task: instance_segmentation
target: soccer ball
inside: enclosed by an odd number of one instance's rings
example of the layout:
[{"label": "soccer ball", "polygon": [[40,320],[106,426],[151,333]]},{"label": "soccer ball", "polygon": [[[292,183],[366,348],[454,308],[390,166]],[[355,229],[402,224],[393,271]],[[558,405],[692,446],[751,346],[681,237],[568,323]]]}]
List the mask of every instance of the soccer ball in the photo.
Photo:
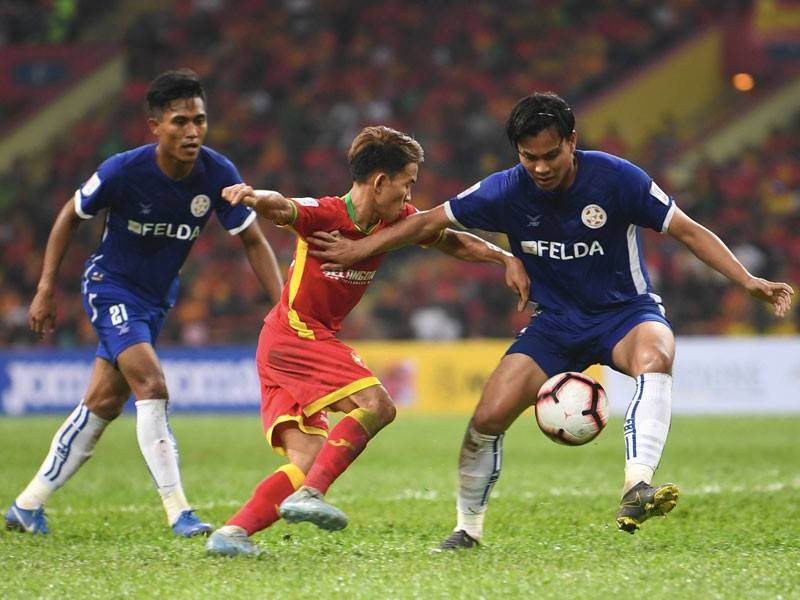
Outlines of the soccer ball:
[{"label": "soccer ball", "polygon": [[535,407],[537,423],[544,434],[557,443],[574,446],[583,445],[594,439],[605,427],[608,415],[608,400],[603,387],[596,381],[587,375],[576,372],[565,372],[554,376],[545,382],[539,392]]}]

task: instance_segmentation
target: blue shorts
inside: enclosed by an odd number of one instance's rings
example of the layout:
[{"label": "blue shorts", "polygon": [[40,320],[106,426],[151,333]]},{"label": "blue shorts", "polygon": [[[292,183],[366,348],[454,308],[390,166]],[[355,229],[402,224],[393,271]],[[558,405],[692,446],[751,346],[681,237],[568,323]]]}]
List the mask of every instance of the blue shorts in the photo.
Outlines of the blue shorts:
[{"label": "blue shorts", "polygon": [[644,297],[619,308],[599,314],[555,313],[543,310],[534,315],[528,325],[518,335],[506,354],[519,353],[530,356],[549,377],[567,371],[582,371],[593,364],[599,363],[616,369],[612,359],[612,352],[615,346],[629,331],[642,322],[651,321],[661,322],[671,328],[670,324],[663,314],[663,308],[649,297]]},{"label": "blue shorts", "polygon": [[169,308],[149,304],[123,288],[111,283],[93,281],[89,278],[84,278],[82,287],[84,308],[99,339],[96,355],[116,365],[119,354],[132,345],[145,342],[155,346]]}]

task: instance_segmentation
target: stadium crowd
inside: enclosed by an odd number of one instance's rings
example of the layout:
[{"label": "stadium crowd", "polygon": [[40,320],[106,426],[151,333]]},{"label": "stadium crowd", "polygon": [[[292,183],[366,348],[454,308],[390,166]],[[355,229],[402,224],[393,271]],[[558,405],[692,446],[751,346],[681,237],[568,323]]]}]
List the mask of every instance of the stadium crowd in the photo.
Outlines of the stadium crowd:
[{"label": "stadium crowd", "polygon": [[[339,194],[347,190],[345,147],[361,125],[383,123],[413,133],[426,149],[426,159],[415,193],[415,204],[424,209],[445,200],[492,171],[515,163],[516,157],[503,136],[503,119],[516,99],[535,90],[554,89],[575,105],[629,73],[631,68],[686,38],[739,2],[573,2],[539,1],[535,12],[519,0],[503,3],[366,1],[302,0],[268,3],[257,0],[176,0],[169,10],[142,13],[123,38],[130,73],[120,101],[82,120],[36,160],[20,161],[0,178],[0,344],[32,344],[25,315],[36,284],[47,234],[57,210],[105,157],[150,141],[140,102],[149,79],[160,70],[187,65],[198,71],[209,93],[209,145],[233,158],[248,183],[301,196]],[[612,132],[603,140],[581,139],[578,113],[579,147],[619,153],[644,167],[675,196],[680,206],[719,233],[754,272],[771,279],[800,282],[800,121],[723,165],[701,164],[686,189],[675,189],[661,172],[679,144],[667,129],[634,155]],[[482,336],[509,338],[528,318],[517,313],[500,269],[459,263],[415,248],[394,253],[341,334],[350,338],[450,338]],[[162,342],[189,344],[254,343],[268,306],[239,249],[220,228],[212,225],[199,239],[183,272],[181,298],[162,335]],[[646,255],[655,287],[662,295],[678,334],[771,333],[777,325],[762,308],[720,280],[663,236],[646,234]],[[58,328],[50,343],[61,346],[94,343],[94,335],[83,314],[78,287],[84,260],[95,248],[103,223],[82,226],[60,272]],[[264,227],[284,267],[291,261],[294,235]],[[780,325],[789,332],[800,329],[797,319]]]}]

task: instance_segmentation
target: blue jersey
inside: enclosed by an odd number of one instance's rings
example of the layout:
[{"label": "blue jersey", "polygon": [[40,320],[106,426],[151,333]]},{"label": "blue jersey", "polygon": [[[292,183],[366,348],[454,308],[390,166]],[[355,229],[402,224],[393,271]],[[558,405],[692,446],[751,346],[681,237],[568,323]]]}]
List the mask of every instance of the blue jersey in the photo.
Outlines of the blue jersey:
[{"label": "blue jersey", "polygon": [[511,252],[523,262],[531,281],[531,299],[546,311],[569,313],[599,313],[648,296],[660,304],[660,298],[653,293],[642,254],[639,227],[646,227],[662,232],[666,231],[675,209],[674,201],[642,170],[628,161],[602,152],[576,151],[577,173],[574,183],[565,192],[547,192],[539,189],[522,165],[491,175],[447,202],[445,208],[451,221],[463,227],[505,233],[508,238]]},{"label": "blue jersey", "polygon": [[232,234],[241,233],[255,218],[255,213],[245,205],[232,206],[221,198],[222,188],[243,181],[234,165],[222,155],[203,146],[191,173],[182,180],[172,180],[156,164],[155,143],[116,155],[106,160],[74,196],[75,210],[80,217],[88,219],[107,208],[105,227],[99,247],[87,262],[86,276],[97,282],[106,282],[121,287],[149,304],[172,306],[177,296],[178,273],[200,232],[214,210],[224,227]]}]

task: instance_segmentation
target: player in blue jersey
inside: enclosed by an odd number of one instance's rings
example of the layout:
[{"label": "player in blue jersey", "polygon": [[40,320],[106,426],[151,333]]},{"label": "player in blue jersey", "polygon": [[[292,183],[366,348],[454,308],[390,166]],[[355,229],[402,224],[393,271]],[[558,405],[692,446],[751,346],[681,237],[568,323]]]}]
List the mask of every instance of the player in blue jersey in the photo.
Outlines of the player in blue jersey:
[{"label": "player in blue jersey", "polygon": [[200,521],[186,499],[180,479],[177,447],[167,420],[168,393],[162,369],[154,347],[165,317],[177,298],[178,274],[193,244],[213,212],[231,235],[238,235],[257,278],[273,301],[280,297],[281,278],[276,259],[249,207],[230,205],[220,197],[223,188],[243,181],[229,159],[203,145],[207,124],[205,92],[195,73],[185,69],[162,73],[151,83],[147,95],[149,128],[158,141],[108,158],[59,212],[48,239],[41,278],[29,311],[30,326],[40,337],[54,328],[56,313],[54,290],[57,272],[77,225],[105,210],[105,228],[97,251],[87,260],[81,286],[85,309],[99,339],[93,371],[85,396],[56,433],[42,467],[5,515],[7,528],[36,533],[48,533],[43,503],[85,463],[109,422],[118,417],[131,393],[136,397],[137,439],[175,535],[189,537],[210,532],[211,526]]},{"label": "player in blue jersey", "polygon": [[309,239],[321,249],[310,252],[329,261],[325,268],[347,265],[364,257],[423,239],[452,224],[507,234],[511,252],[523,261],[531,281],[531,298],[537,308],[528,326],[522,330],[488,380],[465,435],[460,455],[456,530],[436,549],[447,550],[478,546],[491,489],[501,473],[503,433],[533,400],[542,384],[557,372],[581,371],[593,363],[605,364],[636,379],[636,392],[627,411],[624,428],[626,455],[623,493],[616,519],[619,529],[632,533],[650,516],[668,513],[677,503],[679,491],[675,484],[652,485],[670,427],[674,337],[659,297],[652,290],[642,254],[638,228],[645,227],[668,233],[689,248],[697,257],[760,300],[772,304],[776,315],[783,316],[791,304],[792,287],[752,276],[716,235],[687,216],[643,170],[621,158],[604,153],[576,151],[575,119],[568,105],[554,93],[537,93],[519,100],[508,118],[505,132],[521,159],[516,167],[491,175],[436,208],[411,216],[402,223],[356,242],[321,232]]}]

